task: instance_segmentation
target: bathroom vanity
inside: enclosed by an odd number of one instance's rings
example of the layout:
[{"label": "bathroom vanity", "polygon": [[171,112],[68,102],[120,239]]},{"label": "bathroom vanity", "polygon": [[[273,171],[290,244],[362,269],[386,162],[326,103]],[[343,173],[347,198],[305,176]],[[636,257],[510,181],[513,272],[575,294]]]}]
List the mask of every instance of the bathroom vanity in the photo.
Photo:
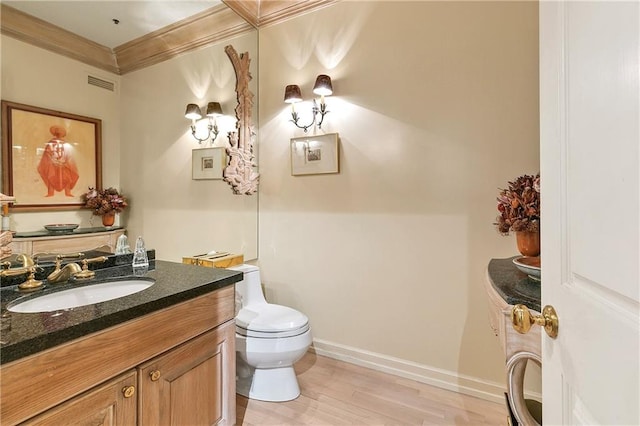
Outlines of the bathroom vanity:
[{"label": "bathroom vanity", "polygon": [[487,269],[487,277],[485,284],[489,307],[489,324],[494,333],[498,338],[505,357],[507,392],[510,409],[521,422],[525,426],[539,425],[537,410],[540,406],[532,401],[524,401],[524,376],[528,360],[541,365],[541,327],[534,327],[526,334],[520,334],[513,328],[511,318],[511,311],[514,305],[522,304],[531,310],[533,314],[539,314],[541,309],[540,282],[530,278],[524,273],[518,270],[512,262],[513,258],[505,259],[491,259]]},{"label": "bathroom vanity", "polygon": [[[235,367],[234,284],[243,277],[236,271],[189,266],[173,262],[151,261],[149,272],[135,273],[142,278],[156,280],[152,286],[138,293],[100,303],[51,312],[17,313],[8,311],[22,296],[12,288],[2,289],[2,339],[0,350],[2,386],[0,392],[0,415],[3,426],[20,423],[41,425],[82,424],[166,425],[171,424],[208,425],[213,424],[235,424]],[[134,275],[130,265],[97,270],[95,280],[84,285]]]}]

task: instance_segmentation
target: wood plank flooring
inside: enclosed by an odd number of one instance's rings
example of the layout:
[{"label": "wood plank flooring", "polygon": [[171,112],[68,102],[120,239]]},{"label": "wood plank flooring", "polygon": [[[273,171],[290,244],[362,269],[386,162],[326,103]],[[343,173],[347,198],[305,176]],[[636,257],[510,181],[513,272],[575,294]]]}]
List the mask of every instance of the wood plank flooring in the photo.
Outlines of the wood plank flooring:
[{"label": "wood plank flooring", "polygon": [[507,413],[504,405],[490,402],[362,367],[321,356],[308,352],[295,366],[302,393],[296,400],[282,403],[272,403],[253,400],[237,395],[237,424],[247,426],[270,425],[470,425],[506,425]]}]

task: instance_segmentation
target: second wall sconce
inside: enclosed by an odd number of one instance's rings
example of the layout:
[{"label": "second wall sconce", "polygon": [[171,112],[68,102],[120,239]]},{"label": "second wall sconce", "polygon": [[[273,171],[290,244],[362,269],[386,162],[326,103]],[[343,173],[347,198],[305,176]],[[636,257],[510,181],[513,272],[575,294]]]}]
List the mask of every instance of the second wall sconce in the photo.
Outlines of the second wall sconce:
[{"label": "second wall sconce", "polygon": [[196,120],[199,120],[203,118],[201,110],[198,105],[191,103],[187,105],[185,113],[185,118],[189,119],[193,122],[190,127],[192,135],[200,144],[208,139],[212,134],[211,141],[212,145],[219,133],[219,131],[216,120],[216,117],[223,115],[220,103],[216,102],[210,102],[207,104],[206,115],[209,121],[207,127],[208,131],[207,135],[203,138],[198,137],[196,133]]},{"label": "second wall sconce", "polygon": [[[313,89],[313,93],[320,96],[319,106],[317,100],[313,98],[312,115],[313,115],[312,120],[308,125],[301,125],[299,122],[299,118],[298,114],[295,110],[294,104],[302,101],[302,96],[300,88],[298,85],[288,85],[285,89],[284,101],[291,104],[291,120],[296,127],[303,129],[305,133],[307,132],[310,127],[317,123],[318,128],[321,128],[325,116],[329,111],[326,109],[325,96],[330,96],[333,92],[331,78],[327,75],[322,74],[317,76],[315,84]],[[317,116],[321,116],[317,122]]]}]

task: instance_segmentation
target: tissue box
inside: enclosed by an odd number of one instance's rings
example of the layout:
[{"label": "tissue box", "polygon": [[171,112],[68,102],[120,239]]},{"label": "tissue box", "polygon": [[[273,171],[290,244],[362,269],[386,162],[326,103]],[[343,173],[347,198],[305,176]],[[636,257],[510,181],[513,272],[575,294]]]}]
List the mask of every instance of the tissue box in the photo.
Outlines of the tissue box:
[{"label": "tissue box", "polygon": [[185,257],[182,258],[182,262],[185,264],[208,267],[225,268],[241,264],[244,262],[244,257],[242,254],[220,253],[209,255],[200,255]]}]

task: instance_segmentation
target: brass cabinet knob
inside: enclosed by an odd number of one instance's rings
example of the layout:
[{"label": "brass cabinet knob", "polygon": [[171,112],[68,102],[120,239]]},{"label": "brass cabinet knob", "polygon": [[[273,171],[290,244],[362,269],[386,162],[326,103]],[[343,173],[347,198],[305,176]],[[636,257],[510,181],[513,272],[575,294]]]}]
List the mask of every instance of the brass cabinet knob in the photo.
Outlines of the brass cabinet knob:
[{"label": "brass cabinet knob", "polygon": [[122,392],[125,398],[129,398],[133,396],[135,393],[135,387],[133,386],[125,386],[122,390]]},{"label": "brass cabinet knob", "polygon": [[159,370],[154,370],[149,374],[152,381],[157,381],[160,379],[161,373]]},{"label": "brass cabinet knob", "polygon": [[552,306],[548,305],[543,308],[542,315],[532,315],[528,308],[524,305],[518,304],[512,308],[511,317],[513,328],[518,332],[522,334],[528,333],[532,325],[536,324],[542,326],[547,334],[552,338],[556,338],[558,334],[558,317],[555,310]]}]

